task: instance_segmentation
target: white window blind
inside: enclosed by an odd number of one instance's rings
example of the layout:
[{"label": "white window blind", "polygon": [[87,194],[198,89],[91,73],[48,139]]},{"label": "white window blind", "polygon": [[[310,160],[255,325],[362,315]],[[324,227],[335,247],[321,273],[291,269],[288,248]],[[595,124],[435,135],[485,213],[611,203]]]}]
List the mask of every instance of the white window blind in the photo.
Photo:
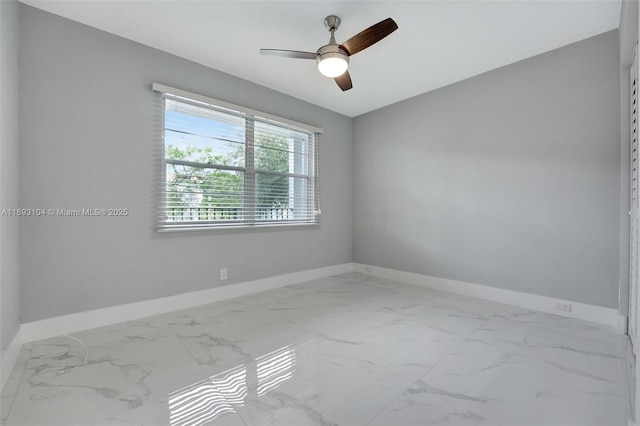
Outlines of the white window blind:
[{"label": "white window blind", "polygon": [[162,112],[162,157],[159,183],[158,230],[194,229],[247,226],[310,224],[319,223],[318,139],[322,129],[154,83],[153,88],[158,94]]}]

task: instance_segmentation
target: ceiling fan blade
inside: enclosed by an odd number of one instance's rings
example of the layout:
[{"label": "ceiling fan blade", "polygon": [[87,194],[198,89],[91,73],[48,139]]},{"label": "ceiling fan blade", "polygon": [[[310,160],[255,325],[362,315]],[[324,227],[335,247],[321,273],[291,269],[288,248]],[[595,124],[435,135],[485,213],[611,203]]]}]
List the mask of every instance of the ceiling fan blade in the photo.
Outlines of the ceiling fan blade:
[{"label": "ceiling fan blade", "polygon": [[353,55],[367,48],[381,40],[395,31],[398,27],[395,21],[391,18],[388,18],[362,31],[345,42],[340,47],[346,51],[349,55]]},{"label": "ceiling fan blade", "polygon": [[334,79],[342,91],[345,91],[350,89],[353,87],[350,75],[348,71],[346,71],[341,75],[339,76],[334,78]]},{"label": "ceiling fan blade", "polygon": [[308,52],[288,50],[274,49],[260,49],[260,53],[263,55],[275,56],[282,57],[304,59],[316,59],[318,53],[312,52]]}]

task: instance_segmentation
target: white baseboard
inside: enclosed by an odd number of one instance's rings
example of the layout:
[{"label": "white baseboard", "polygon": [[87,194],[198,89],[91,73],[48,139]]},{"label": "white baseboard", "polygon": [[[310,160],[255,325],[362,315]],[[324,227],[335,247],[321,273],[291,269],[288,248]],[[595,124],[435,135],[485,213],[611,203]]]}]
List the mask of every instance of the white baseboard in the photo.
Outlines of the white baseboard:
[{"label": "white baseboard", "polygon": [[[22,324],[14,339],[2,356],[0,378],[4,384],[18,356],[21,345],[25,343],[89,329],[137,319],[256,293],[289,285],[352,271],[375,275],[384,278],[448,292],[469,296],[553,314],[585,320],[614,327],[621,333],[626,332],[626,317],[619,317],[616,309],[557,299],[526,293],[440,278],[385,268],[355,263],[347,263],[298,272],[172,296],[82,312]],[[553,310],[553,303],[557,301],[571,303],[572,312]]]},{"label": "white baseboard", "polygon": [[21,328],[18,328],[15,336],[5,351],[3,351],[0,360],[0,391],[3,389],[14,367],[20,353],[22,344],[23,342]]},{"label": "white baseboard", "polygon": [[353,271],[352,263],[347,263],[315,269],[297,272],[251,281],[166,297],[71,314],[22,324],[22,343],[40,340],[60,335],[137,319],[193,307],[273,289],[306,281],[323,278],[333,275]]},{"label": "white baseboard", "polygon": [[[355,271],[374,275],[384,278],[444,291],[493,301],[563,316],[585,320],[614,327],[621,335],[626,332],[626,317],[619,317],[616,309],[557,299],[526,293],[401,271],[356,263],[347,263],[298,272],[172,296],[66,315],[22,324],[20,344],[93,328],[137,319],[233,298],[351,271]],[[571,303],[572,312],[553,310],[553,303],[557,301]]]},{"label": "white baseboard", "polygon": [[[618,332],[618,311],[614,308],[609,308],[577,302],[492,287],[476,284],[446,279],[357,263],[353,263],[354,271],[372,275],[387,279],[408,283],[428,288],[497,302],[561,316],[579,319],[614,327]],[[554,302],[565,302],[571,304],[571,312],[560,311],[553,309]]]}]

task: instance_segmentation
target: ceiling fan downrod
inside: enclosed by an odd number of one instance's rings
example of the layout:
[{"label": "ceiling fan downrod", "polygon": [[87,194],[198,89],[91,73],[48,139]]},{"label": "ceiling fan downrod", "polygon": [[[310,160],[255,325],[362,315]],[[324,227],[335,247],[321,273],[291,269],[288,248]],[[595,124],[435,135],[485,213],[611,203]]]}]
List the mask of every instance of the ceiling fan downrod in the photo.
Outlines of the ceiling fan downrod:
[{"label": "ceiling fan downrod", "polygon": [[339,27],[341,23],[341,19],[338,16],[334,15],[330,15],[325,18],[324,23],[325,27],[329,30],[331,34],[329,44],[337,44],[335,38],[334,34],[335,32]]}]

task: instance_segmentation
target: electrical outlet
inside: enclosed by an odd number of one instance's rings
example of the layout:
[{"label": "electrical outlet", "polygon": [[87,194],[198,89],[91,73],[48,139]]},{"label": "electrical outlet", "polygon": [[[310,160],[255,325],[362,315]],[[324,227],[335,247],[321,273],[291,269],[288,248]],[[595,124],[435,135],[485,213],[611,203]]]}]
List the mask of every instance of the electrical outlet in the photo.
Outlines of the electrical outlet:
[{"label": "electrical outlet", "polygon": [[555,310],[559,310],[569,312],[571,312],[572,304],[567,302],[556,301],[555,303],[554,301],[553,307]]},{"label": "electrical outlet", "polygon": [[220,280],[226,280],[227,278],[227,269],[225,268],[221,268],[220,271]]},{"label": "electrical outlet", "polygon": [[368,273],[372,273],[373,271],[373,267],[371,266],[365,266],[364,270]]}]

